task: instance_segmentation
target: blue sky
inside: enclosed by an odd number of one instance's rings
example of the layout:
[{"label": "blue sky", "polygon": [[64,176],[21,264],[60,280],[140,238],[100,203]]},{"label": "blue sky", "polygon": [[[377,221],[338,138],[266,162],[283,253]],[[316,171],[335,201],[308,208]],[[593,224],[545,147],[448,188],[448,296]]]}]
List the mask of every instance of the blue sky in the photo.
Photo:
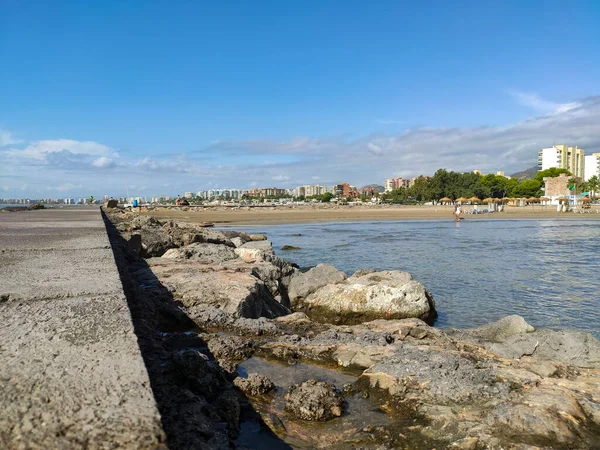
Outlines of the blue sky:
[{"label": "blue sky", "polygon": [[536,164],[537,149],[561,142],[582,146],[587,152],[600,151],[600,30],[600,3],[595,1],[557,2],[485,1],[433,2],[365,1],[246,2],[36,1],[0,0],[0,197],[123,195],[127,183],[140,195],[174,194],[216,187],[292,186],[316,183],[383,184],[384,177],[429,174],[441,167],[453,170],[516,171]]}]

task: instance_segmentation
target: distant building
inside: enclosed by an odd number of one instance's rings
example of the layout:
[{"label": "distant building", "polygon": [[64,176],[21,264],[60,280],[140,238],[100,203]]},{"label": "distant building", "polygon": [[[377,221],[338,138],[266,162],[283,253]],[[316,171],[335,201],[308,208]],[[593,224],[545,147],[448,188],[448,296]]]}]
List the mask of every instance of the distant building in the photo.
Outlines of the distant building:
[{"label": "distant building", "polygon": [[544,192],[544,196],[552,199],[553,200],[558,197],[571,195],[571,192],[568,187],[570,176],[564,173],[556,177],[544,177],[543,180],[545,185]]},{"label": "distant building", "polygon": [[191,192],[185,192],[184,195],[185,198],[193,198],[194,196],[195,195]]},{"label": "distant building", "polygon": [[294,195],[299,197],[301,196],[308,197],[312,197],[312,196],[325,194],[328,190],[326,186],[318,185],[304,185],[302,186],[298,186],[294,191]]},{"label": "distant building", "polygon": [[540,171],[552,168],[561,168],[567,170],[577,177],[584,178],[584,166],[585,162],[584,157],[584,150],[577,147],[578,146],[572,147],[563,144],[559,145],[554,145],[553,147],[541,149],[538,153],[538,170]]},{"label": "distant building", "polygon": [[496,174],[496,176],[499,176],[506,177],[505,172],[503,171],[497,171]]},{"label": "distant building", "polygon": [[390,192],[397,189],[402,188],[408,188],[410,185],[410,180],[401,178],[402,177],[397,177],[395,178],[389,178],[385,180],[385,185],[384,183],[385,191],[386,192]]},{"label": "distant building", "polygon": [[481,170],[477,169],[473,170],[473,173],[478,175],[482,175],[482,174]]},{"label": "distant building", "polygon": [[339,198],[339,197],[346,198],[350,196],[350,185],[347,183],[342,183],[340,184],[334,185],[332,188],[332,192],[335,196]]},{"label": "distant building", "polygon": [[593,154],[585,156],[584,160],[585,164],[584,177],[584,181],[588,181],[591,177],[596,176],[600,178],[600,153],[593,153]]}]

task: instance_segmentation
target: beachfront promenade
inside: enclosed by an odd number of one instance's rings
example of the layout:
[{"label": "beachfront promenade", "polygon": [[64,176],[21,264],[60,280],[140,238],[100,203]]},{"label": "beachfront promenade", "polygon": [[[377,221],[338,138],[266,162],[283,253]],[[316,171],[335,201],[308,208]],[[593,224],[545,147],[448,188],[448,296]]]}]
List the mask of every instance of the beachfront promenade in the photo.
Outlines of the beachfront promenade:
[{"label": "beachfront promenade", "polygon": [[132,324],[129,310],[100,211],[100,209],[46,210],[14,213],[0,213],[0,415],[0,448],[160,448],[164,439],[158,412]]}]

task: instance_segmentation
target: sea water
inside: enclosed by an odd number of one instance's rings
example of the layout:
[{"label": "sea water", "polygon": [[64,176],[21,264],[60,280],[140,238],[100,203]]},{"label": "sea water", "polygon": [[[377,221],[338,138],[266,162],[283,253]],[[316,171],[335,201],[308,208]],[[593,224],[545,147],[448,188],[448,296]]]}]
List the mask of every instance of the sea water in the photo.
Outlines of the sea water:
[{"label": "sea water", "polygon": [[[234,228],[255,233],[265,233],[272,242],[276,254],[303,267],[309,267],[321,263],[331,264],[350,275],[359,268],[407,271],[433,293],[439,317],[434,325],[444,328],[467,328],[479,326],[512,314],[520,315],[537,328],[571,328],[589,331],[600,338],[600,220],[480,220],[469,218],[462,221],[396,221],[284,225]],[[281,251],[283,245],[299,247],[297,251]]]}]

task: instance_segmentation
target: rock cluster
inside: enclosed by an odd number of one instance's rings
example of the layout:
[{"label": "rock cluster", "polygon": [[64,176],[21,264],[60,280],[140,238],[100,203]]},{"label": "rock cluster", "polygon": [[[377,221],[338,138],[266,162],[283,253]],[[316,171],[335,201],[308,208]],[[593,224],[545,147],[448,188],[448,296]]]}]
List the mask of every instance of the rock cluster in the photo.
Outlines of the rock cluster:
[{"label": "rock cluster", "polygon": [[[600,435],[600,342],[588,333],[560,330],[536,330],[520,316],[510,316],[485,326],[468,330],[439,330],[426,323],[436,315],[432,296],[407,273],[394,271],[360,271],[349,277],[331,266],[319,265],[304,273],[275,255],[267,239],[242,233],[205,230],[189,225],[157,222],[148,218],[134,219],[117,215],[113,221],[126,239],[140,233],[144,249],[165,247],[144,261],[150,270],[137,269],[135,258],[130,264],[147,326],[181,330],[190,318],[193,322],[188,332],[171,333],[174,340],[164,340],[162,350],[176,352],[169,357],[156,358],[156,367],[181,384],[183,391],[171,391],[169,407],[181,414],[189,414],[205,436],[213,436],[204,448],[222,448],[224,432],[233,443],[241,420],[248,415],[245,401],[235,395],[246,394],[252,403],[263,404],[282,392],[281,388],[261,399],[274,385],[260,374],[251,374],[246,378],[237,376],[236,365],[254,354],[292,364],[299,362],[342,367],[359,375],[355,383],[343,388],[347,395],[361,395],[405,425],[400,431],[393,426],[364,426],[348,434],[336,434],[333,426],[330,441],[342,448],[597,448]],[[336,386],[309,378],[292,386],[285,396],[285,409],[290,417],[302,419],[290,429],[274,419],[276,412],[262,417],[282,440],[299,431],[302,421],[327,421],[344,414],[345,400]],[[180,431],[184,444],[191,444],[198,431],[186,434]],[[180,310],[168,304],[166,299],[171,297]],[[218,429],[220,423],[226,423],[225,431]],[[150,244],[144,237],[147,231],[151,237]]]},{"label": "rock cluster", "polygon": [[344,273],[329,265],[322,264],[303,272],[274,254],[272,245],[264,235],[212,230],[191,224],[171,222],[163,223],[149,216],[137,215],[117,210],[111,216],[122,234],[145,258],[160,282],[172,292],[174,297],[182,302],[188,314],[200,324],[206,325],[208,316],[225,314],[222,320],[229,321],[241,318],[275,318],[289,314],[296,309],[301,309],[314,319],[335,323],[354,323],[381,318],[397,318],[416,317],[431,321],[437,315],[431,294],[406,272],[392,271],[356,274],[348,279]]}]

